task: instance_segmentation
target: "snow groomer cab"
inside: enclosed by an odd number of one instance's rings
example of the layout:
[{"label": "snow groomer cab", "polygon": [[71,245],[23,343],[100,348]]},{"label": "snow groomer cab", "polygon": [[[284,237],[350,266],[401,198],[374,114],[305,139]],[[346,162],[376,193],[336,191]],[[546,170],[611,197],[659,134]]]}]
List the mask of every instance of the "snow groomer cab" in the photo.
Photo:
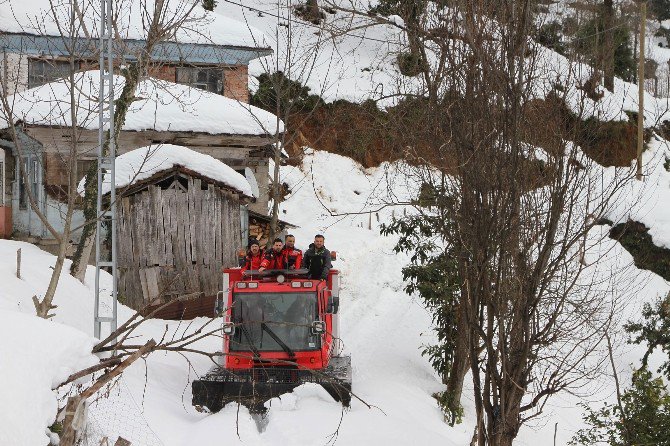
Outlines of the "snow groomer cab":
[{"label": "snow groomer cab", "polygon": [[243,271],[238,268],[224,269],[223,278],[224,287],[217,299],[217,313],[222,315],[223,353],[220,365],[211,369],[206,375],[193,382],[193,404],[216,412],[229,402],[238,402],[257,412],[266,411],[265,401],[287,392],[306,382],[318,383],[336,400],[349,406],[351,395],[351,358],[340,354],[339,325],[339,271],[331,269],[326,280],[307,279],[308,270],[293,270]]}]

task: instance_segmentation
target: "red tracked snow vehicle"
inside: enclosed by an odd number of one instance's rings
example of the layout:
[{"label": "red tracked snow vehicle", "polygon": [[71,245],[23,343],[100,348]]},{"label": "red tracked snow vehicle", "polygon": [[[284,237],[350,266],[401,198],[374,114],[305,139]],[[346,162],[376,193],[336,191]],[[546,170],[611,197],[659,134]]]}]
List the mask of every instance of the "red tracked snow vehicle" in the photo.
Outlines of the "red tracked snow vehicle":
[{"label": "red tracked snow vehicle", "polygon": [[326,281],[307,279],[307,270],[292,270],[248,271],[243,274],[239,267],[224,270],[223,278],[224,288],[217,299],[217,314],[223,314],[223,354],[220,364],[192,383],[193,405],[204,407],[215,413],[229,402],[240,402],[255,412],[263,412],[265,402],[307,382],[319,383],[336,401],[348,406],[350,402],[351,380],[351,360],[349,356],[340,356],[338,330],[339,290],[339,271],[332,269]]}]

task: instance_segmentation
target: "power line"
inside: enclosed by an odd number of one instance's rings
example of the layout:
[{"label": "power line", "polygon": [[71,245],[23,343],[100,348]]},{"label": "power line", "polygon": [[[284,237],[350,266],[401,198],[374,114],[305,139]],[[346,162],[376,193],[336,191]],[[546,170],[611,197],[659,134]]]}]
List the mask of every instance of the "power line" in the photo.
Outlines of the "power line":
[{"label": "power line", "polygon": [[[319,29],[323,29],[318,25],[314,24],[310,22],[290,18],[282,16],[263,10],[239,3],[232,0],[223,0],[224,2],[244,8],[249,10],[268,15],[275,18],[288,21],[292,20],[304,25]],[[360,39],[373,41],[381,43],[389,43],[388,40],[379,39],[362,35],[354,34],[346,34]]]},{"label": "power line", "polygon": [[[282,20],[289,21],[293,20],[303,25],[321,30],[322,28],[318,25],[305,21],[297,19],[294,19],[276,14],[271,12],[250,6],[231,0],[223,0],[224,2],[241,7],[245,9],[270,16]],[[589,39],[603,32],[626,27],[627,23],[620,23],[607,29],[604,29],[591,35],[577,37],[575,35],[571,40],[576,41]],[[351,33],[347,35],[361,39],[382,43],[390,43],[386,40]]]}]

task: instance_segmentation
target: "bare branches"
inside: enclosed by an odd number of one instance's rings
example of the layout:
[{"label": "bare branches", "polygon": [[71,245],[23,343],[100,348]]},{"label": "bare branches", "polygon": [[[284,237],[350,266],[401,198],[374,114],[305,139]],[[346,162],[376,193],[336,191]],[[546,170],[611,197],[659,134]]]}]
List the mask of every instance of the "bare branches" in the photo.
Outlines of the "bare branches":
[{"label": "bare branches", "polygon": [[[602,332],[611,322],[616,298],[599,281],[604,279],[579,258],[602,241],[592,230],[609,209],[620,191],[631,179],[631,171],[609,176],[570,141],[580,141],[581,122],[586,116],[586,98],[570,84],[575,80],[572,64],[557,76],[564,87],[547,92],[537,85],[552,75],[543,49],[532,41],[531,5],[528,1],[505,3],[461,0],[444,7],[410,1],[389,12],[403,17],[404,49],[417,56],[416,83],[399,94],[421,92],[424,98],[413,110],[421,110],[416,121],[402,122],[409,146],[420,147],[421,158],[408,168],[420,191],[415,203],[419,220],[424,220],[427,257],[435,259],[445,255],[457,262],[457,278],[461,291],[457,309],[450,314],[459,336],[467,337],[468,357],[458,359],[469,363],[474,383],[477,420],[475,444],[510,445],[523,422],[539,414],[550,395],[569,390],[603,371]],[[356,18],[351,19],[374,27],[393,19],[375,16],[366,20],[366,9],[353,6],[339,10]],[[428,122],[429,138],[411,140],[419,119]]]}]

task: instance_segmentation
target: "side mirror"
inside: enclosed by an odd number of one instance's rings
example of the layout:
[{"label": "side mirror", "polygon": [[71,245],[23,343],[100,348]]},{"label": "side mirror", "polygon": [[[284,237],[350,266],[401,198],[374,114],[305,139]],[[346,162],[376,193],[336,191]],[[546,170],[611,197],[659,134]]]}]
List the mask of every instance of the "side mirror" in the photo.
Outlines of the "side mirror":
[{"label": "side mirror", "polygon": [[324,333],[326,330],[326,322],[317,320],[312,323],[311,328],[311,334],[316,335]]},{"label": "side mirror", "polygon": [[235,332],[235,324],[232,322],[225,322],[222,328],[223,334],[229,336],[233,336]]},{"label": "side mirror", "polygon": [[224,291],[219,291],[216,296],[215,305],[214,312],[215,310],[215,315],[218,317],[222,315],[223,313],[224,307],[223,303],[224,295]]},{"label": "side mirror", "polygon": [[326,313],[335,314],[337,314],[339,309],[339,296],[335,296],[331,295],[328,300],[328,301],[326,309]]}]

